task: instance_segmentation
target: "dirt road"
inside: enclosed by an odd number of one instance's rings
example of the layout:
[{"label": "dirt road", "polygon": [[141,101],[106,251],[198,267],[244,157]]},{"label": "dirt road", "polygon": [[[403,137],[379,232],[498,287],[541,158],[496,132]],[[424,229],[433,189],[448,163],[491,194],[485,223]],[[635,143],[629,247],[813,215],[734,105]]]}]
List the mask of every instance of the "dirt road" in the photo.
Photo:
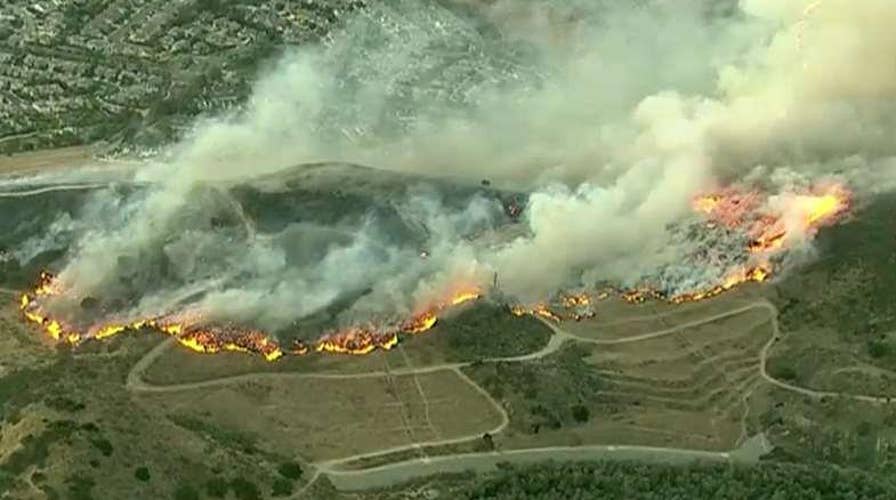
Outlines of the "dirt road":
[{"label": "dirt road", "polygon": [[[337,488],[343,490],[359,490],[383,487],[415,478],[440,473],[460,472],[465,470],[490,471],[500,462],[528,463],[550,459],[561,460],[646,460],[682,463],[698,460],[721,461],[753,461],[771,448],[762,434],[747,440],[744,432],[739,450],[747,448],[751,451],[715,452],[670,448],[606,445],[602,446],[558,447],[512,450],[488,453],[447,455],[420,458],[361,470],[346,470],[340,467],[351,462],[424,447],[460,443],[478,439],[481,434],[471,435],[405,445],[311,464],[315,469],[311,482],[321,475],[327,475]],[[759,308],[769,311],[773,334],[758,355],[758,371],[762,379],[778,387],[816,399],[827,397],[841,397],[878,404],[891,403],[890,398],[818,391],[792,385],[774,378],[768,374],[766,367],[768,355],[773,345],[781,339],[776,308],[771,303],[763,300],[662,330],[619,339],[591,339],[573,335],[554,322],[540,318],[555,333],[542,349],[526,355],[488,359],[481,362],[520,362],[537,360],[558,351],[564,343],[570,341],[606,345],[620,344],[651,340]],[[421,374],[447,370],[453,371],[489,400],[502,417],[500,425],[489,431],[493,435],[502,432],[509,423],[509,417],[501,405],[486,391],[466,376],[460,369],[472,363],[446,363],[428,366],[351,374],[335,373],[256,373],[183,384],[156,386],[145,382],[141,375],[175,342],[173,338],[161,343],[135,364],[127,378],[126,387],[133,392],[167,392],[197,389],[268,378],[296,378],[353,379]],[[296,497],[309,490],[305,487]]]}]

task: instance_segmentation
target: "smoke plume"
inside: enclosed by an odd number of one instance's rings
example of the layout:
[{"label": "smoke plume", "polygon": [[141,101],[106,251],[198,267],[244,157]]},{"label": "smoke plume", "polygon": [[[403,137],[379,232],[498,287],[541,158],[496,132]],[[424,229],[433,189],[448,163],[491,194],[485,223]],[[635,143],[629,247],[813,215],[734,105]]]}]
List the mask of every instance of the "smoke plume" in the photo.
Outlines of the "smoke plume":
[{"label": "smoke plume", "polygon": [[[486,287],[496,272],[503,293],[523,301],[539,300],[564,287],[607,281],[633,286],[646,276],[661,275],[676,291],[719,280],[725,267],[689,271],[681,262],[707,241],[682,237],[695,195],[726,183],[759,184],[774,194],[821,179],[842,178],[858,187],[882,186],[893,177],[896,122],[895,9],[891,0],[743,0],[738,4],[705,0],[617,2],[460,2],[396,0],[364,8],[319,46],[289,49],[271,72],[260,77],[245,108],[237,114],[199,121],[189,136],[136,176],[154,187],[110,202],[122,208],[82,233],[60,278],[84,295],[139,294],[129,306],[142,311],[169,309],[184,304],[220,319],[254,322],[270,329],[283,328],[346,300],[339,322],[407,312],[462,282]],[[276,176],[299,169],[301,193],[365,193],[372,207],[357,214],[349,199],[313,221],[293,221],[273,230],[260,230],[237,194],[239,186],[267,179],[259,192],[279,196],[295,187]],[[528,194],[521,227],[510,227],[499,200],[474,189],[485,178],[498,191]],[[324,162],[364,164],[373,169],[337,171],[335,184],[317,170],[295,166]],[[465,195],[455,198],[436,187],[446,183],[469,187]],[[216,215],[222,222],[212,227],[206,221]]]}]

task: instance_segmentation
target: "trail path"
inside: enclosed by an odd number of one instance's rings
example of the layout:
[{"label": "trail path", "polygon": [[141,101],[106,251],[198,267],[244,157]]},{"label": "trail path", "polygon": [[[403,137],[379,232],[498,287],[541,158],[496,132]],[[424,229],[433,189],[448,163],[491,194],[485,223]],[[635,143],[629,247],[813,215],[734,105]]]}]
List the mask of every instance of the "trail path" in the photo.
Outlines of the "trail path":
[{"label": "trail path", "polygon": [[20,198],[38,195],[47,193],[64,191],[90,190],[107,186],[109,183],[87,183],[85,184],[64,184],[48,186],[28,190],[0,192],[0,198]]},{"label": "trail path", "polygon": [[[320,475],[326,475],[339,490],[359,490],[383,487],[422,476],[468,470],[492,470],[498,462],[527,463],[549,459],[563,460],[626,459],[683,462],[698,460],[725,461],[731,460],[752,462],[771,448],[763,434],[747,439],[748,400],[756,386],[751,384],[741,401],[746,409],[741,419],[742,433],[738,442],[741,447],[728,453],[685,449],[612,445],[600,446],[552,447],[423,457],[365,469],[348,470],[343,467],[353,462],[426,447],[465,443],[481,437],[481,432],[458,437],[419,442],[311,464],[315,472],[307,484],[292,497],[297,498],[305,494]],[[812,398],[839,397],[877,404],[890,403],[890,398],[812,390],[783,382],[768,374],[766,366],[770,350],[781,338],[777,309],[769,302],[762,300],[740,307],[661,330],[618,339],[593,339],[574,335],[550,320],[538,318],[554,332],[546,345],[536,352],[518,356],[491,358],[479,361],[484,363],[536,361],[558,351],[564,343],[571,341],[602,345],[613,345],[651,340],[722,319],[738,315],[757,308],[769,311],[773,333],[758,355],[758,369],[761,379],[778,387]],[[126,386],[130,391],[159,393],[199,389],[268,378],[309,379],[338,379],[342,380],[423,374],[441,371],[451,371],[485,397],[501,416],[500,424],[487,432],[493,435],[502,432],[509,424],[509,417],[504,408],[486,391],[463,373],[462,369],[474,362],[444,363],[428,366],[349,374],[341,373],[255,373],[190,383],[160,386],[148,384],[141,376],[176,340],[172,338],[159,344],[134,365],[127,378]]]},{"label": "trail path", "polygon": [[757,435],[737,449],[725,452],[716,452],[697,450],[644,446],[606,445],[562,446],[436,456],[425,460],[415,459],[359,470],[339,470],[327,465],[320,466],[319,473],[326,474],[336,488],[345,491],[356,491],[380,488],[434,474],[457,473],[466,471],[487,472],[495,469],[499,463],[529,464],[548,460],[571,461],[598,460],[634,460],[665,463],[686,464],[697,461],[755,463],[759,457],[755,450],[765,451],[765,436]]}]

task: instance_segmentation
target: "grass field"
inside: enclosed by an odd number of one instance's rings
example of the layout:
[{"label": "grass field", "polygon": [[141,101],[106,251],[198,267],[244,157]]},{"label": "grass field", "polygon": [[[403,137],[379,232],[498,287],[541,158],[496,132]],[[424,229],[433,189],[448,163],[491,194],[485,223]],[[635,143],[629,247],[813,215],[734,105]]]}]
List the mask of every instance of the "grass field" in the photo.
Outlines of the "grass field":
[{"label": "grass field", "polygon": [[426,374],[341,380],[299,379],[262,379],[216,388],[142,396],[140,400],[145,407],[175,421],[192,419],[225,432],[251,435],[260,448],[282,455],[300,455],[307,460],[336,459],[426,441],[434,441],[484,433],[500,424],[501,416],[487,399],[450,370]]},{"label": "grass field", "polygon": [[[555,444],[631,444],[717,450],[733,449],[744,432],[741,421],[744,410],[742,398],[758,381],[758,352],[771,335],[769,312],[764,309],[752,309],[738,314],[655,338],[611,345],[578,344],[542,360],[514,365],[473,366],[469,369],[471,376],[501,400],[511,417],[511,431],[500,437],[499,444],[505,447],[545,446]],[[673,328],[672,315],[659,319],[658,330]],[[723,309],[717,304],[703,313],[710,316],[719,314]],[[577,333],[586,336],[585,323],[579,323]],[[689,313],[683,323],[694,322],[694,316]],[[635,331],[643,333],[639,324]]]},{"label": "grass field", "polygon": [[530,317],[521,318],[511,315],[503,308],[488,304],[478,304],[452,312],[429,331],[423,334],[403,336],[402,350],[378,351],[362,356],[323,354],[312,353],[298,357],[288,356],[274,363],[268,363],[259,357],[236,353],[222,353],[214,355],[200,355],[176,346],[162,354],[145,372],[144,377],[147,382],[160,385],[195,382],[251,373],[283,373],[290,372],[313,373],[358,373],[411,367],[418,368],[453,362],[475,361],[483,358],[521,355],[536,351],[547,343],[552,332],[540,322]]},{"label": "grass field", "polygon": [[613,340],[660,331],[674,325],[697,321],[716,314],[722,314],[733,308],[749,304],[755,301],[757,293],[756,286],[747,285],[722,296],[702,301],[679,304],[673,304],[657,301],[650,301],[640,304],[631,304],[619,298],[609,298],[598,302],[596,317],[574,322],[565,322],[563,328],[572,334],[580,337],[599,340]]},{"label": "grass field", "polygon": [[405,367],[404,357],[397,351],[376,351],[364,356],[341,355],[310,353],[304,356],[287,356],[275,362],[267,362],[261,356],[235,353],[198,354],[175,344],[156,359],[143,375],[146,382],[157,385],[166,385],[197,382],[233,376],[257,373],[357,373],[384,370],[387,365],[393,369]]},{"label": "grass field", "polygon": [[25,172],[58,168],[69,168],[88,164],[92,159],[92,152],[88,147],[76,146],[62,148],[29,152],[0,156],[0,173]]}]

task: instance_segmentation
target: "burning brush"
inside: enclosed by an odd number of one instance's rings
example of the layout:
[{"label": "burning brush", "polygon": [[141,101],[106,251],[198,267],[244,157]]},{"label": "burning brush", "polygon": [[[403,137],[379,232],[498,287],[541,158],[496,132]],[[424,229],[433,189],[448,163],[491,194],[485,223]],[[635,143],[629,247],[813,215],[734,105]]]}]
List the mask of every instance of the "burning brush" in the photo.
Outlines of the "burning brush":
[{"label": "burning brush", "polygon": [[[200,315],[185,313],[118,323],[114,322],[95,325],[87,329],[84,335],[75,328],[58,319],[51,318],[42,305],[44,299],[64,293],[64,288],[52,274],[43,271],[33,291],[21,295],[19,306],[26,320],[40,326],[54,341],[65,341],[74,346],[89,339],[100,340],[107,339],[124,332],[149,328],[174,336],[181,345],[195,352],[210,354],[222,352],[237,352],[258,354],[268,361],[274,361],[286,355],[305,355],[311,350],[302,341],[296,341],[291,350],[285,351],[263,331],[224,324],[206,324]],[[465,289],[454,294],[392,327],[378,328],[374,326],[350,328],[325,334],[314,343],[314,352],[363,355],[378,349],[389,350],[397,344],[400,334],[418,334],[430,330],[438,321],[437,314],[444,310],[479,298],[481,294],[475,289]]]},{"label": "burning brush", "polygon": [[[702,263],[713,258],[712,250],[721,255],[714,267],[724,270],[710,281],[709,285],[691,284],[685,288],[643,286],[614,292],[626,301],[635,304],[651,300],[662,300],[677,304],[714,297],[743,283],[765,281],[772,275],[774,268],[772,259],[803,239],[812,238],[821,227],[837,222],[850,208],[851,194],[844,186],[829,183],[801,193],[788,193],[767,197],[756,191],[729,188],[699,196],[693,202],[694,211],[704,217],[702,233],[719,230],[738,245],[733,252],[718,251],[718,240],[710,240],[709,246],[696,256]],[[259,330],[224,324],[210,324],[200,315],[186,313],[95,325],[82,334],[78,328],[50,315],[44,306],[46,299],[67,293],[64,285],[50,274],[43,272],[33,290],[21,296],[19,306],[25,319],[37,325],[54,340],[76,345],[88,339],[102,340],[124,332],[149,328],[174,336],[181,345],[199,353],[240,352],[257,354],[272,362],[287,354],[304,355],[312,350],[316,352],[363,355],[379,349],[388,350],[398,344],[401,335],[419,334],[433,329],[443,311],[480,298],[479,288],[460,288],[420,309],[408,318],[385,326],[355,326],[327,333],[309,346],[299,341],[286,351],[267,334]],[[610,292],[605,291],[596,295],[569,292],[562,294],[550,303],[510,307],[514,315],[534,315],[555,322],[571,319],[580,320],[594,316],[593,303],[609,296]],[[671,280],[644,280],[648,282],[677,282],[674,275]]]},{"label": "burning brush", "polygon": [[[704,232],[719,230],[745,244],[731,252],[724,252],[716,266],[725,269],[715,284],[692,286],[684,289],[647,286],[615,290],[615,294],[628,303],[638,304],[653,300],[666,301],[675,304],[697,301],[714,297],[745,283],[766,281],[774,273],[773,259],[787,251],[800,241],[813,238],[820,228],[838,222],[849,210],[852,197],[850,191],[841,185],[832,183],[818,186],[801,193],[786,193],[771,197],[762,195],[759,191],[728,188],[699,196],[693,200],[692,208],[704,218]],[[519,316],[529,314],[557,322],[567,319],[580,320],[594,315],[589,307],[591,299],[587,294],[565,294],[556,299],[550,304],[542,303],[530,306],[517,305],[511,306],[511,312]],[[718,247],[699,252],[698,257],[702,265]],[[650,281],[681,283],[680,276],[674,276],[670,279],[654,279]],[[685,273],[691,274],[694,265],[683,267]],[[596,297],[605,298],[610,292],[602,292]],[[713,240],[713,245],[719,245],[719,240]]]}]

